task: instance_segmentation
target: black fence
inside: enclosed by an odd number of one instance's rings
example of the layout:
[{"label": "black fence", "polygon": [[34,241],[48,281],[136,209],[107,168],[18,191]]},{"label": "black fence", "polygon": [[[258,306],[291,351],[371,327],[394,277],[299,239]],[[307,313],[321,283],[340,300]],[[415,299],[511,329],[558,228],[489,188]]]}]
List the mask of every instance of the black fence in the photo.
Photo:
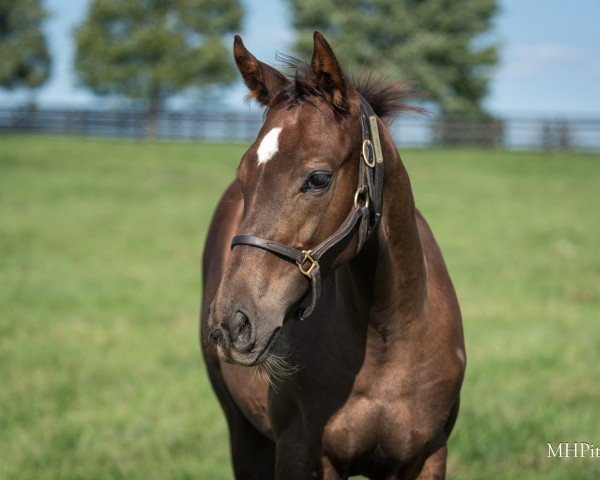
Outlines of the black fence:
[{"label": "black fence", "polygon": [[[0,132],[41,132],[113,138],[138,139],[152,137],[161,139],[247,142],[255,138],[262,123],[261,113],[249,112],[218,111],[213,113],[180,111],[164,111],[153,117],[142,111],[131,110],[49,109],[0,108]],[[515,149],[572,149],[600,151],[600,118],[505,116],[507,117],[480,118],[453,116],[410,115],[398,118],[391,128],[397,145],[401,147],[424,147],[453,145],[480,146]]]}]

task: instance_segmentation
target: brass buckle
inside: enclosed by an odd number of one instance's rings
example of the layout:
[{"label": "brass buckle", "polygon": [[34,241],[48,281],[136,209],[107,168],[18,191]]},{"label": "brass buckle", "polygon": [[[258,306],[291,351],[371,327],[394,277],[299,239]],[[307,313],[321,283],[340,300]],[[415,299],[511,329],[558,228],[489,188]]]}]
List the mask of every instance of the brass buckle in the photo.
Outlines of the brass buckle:
[{"label": "brass buckle", "polygon": [[364,139],[362,146],[362,153],[363,159],[365,163],[369,168],[373,168],[375,165],[375,159],[376,155],[375,148],[373,144],[370,139]]},{"label": "brass buckle", "polygon": [[369,207],[369,197],[367,188],[364,186],[360,186],[356,191],[354,197],[354,208],[358,208],[359,206],[359,200],[362,194],[367,193],[364,197],[365,201],[365,203],[364,207],[367,208]]},{"label": "brass buckle", "polygon": [[[314,269],[319,268],[319,262],[312,257],[312,250],[303,250],[302,253],[305,256],[301,262],[296,262],[299,268],[301,273],[308,277],[312,279],[312,273]],[[309,267],[305,270],[304,265],[307,261],[311,262]]]}]

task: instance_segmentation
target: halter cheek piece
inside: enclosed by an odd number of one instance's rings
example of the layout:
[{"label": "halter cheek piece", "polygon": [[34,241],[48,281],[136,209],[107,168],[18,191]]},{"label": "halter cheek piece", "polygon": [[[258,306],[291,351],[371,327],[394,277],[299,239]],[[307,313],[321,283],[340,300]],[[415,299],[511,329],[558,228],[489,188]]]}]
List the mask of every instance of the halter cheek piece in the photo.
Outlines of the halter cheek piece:
[{"label": "halter cheek piece", "polygon": [[311,302],[301,315],[302,320],[308,317],[314,309],[320,295],[321,273],[319,261],[327,253],[350,238],[358,227],[358,246],[355,255],[359,253],[369,237],[378,227],[382,212],[382,198],[384,166],[376,115],[371,107],[363,97],[359,95],[361,105],[359,117],[361,125],[362,143],[361,160],[359,164],[359,177],[358,186],[354,196],[354,204],[348,216],[336,232],[312,249],[300,250],[290,247],[275,241],[251,235],[241,234],[237,235],[233,238],[231,248],[237,245],[247,245],[263,249],[292,262],[296,263],[301,273],[311,280]]}]

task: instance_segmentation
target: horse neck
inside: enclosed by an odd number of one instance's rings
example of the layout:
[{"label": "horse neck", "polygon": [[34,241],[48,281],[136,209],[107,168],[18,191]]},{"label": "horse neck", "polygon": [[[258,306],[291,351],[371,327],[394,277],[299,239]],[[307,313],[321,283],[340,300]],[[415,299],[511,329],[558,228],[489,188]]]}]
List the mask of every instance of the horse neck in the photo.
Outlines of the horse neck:
[{"label": "horse neck", "polygon": [[380,331],[391,331],[396,327],[404,328],[407,324],[420,317],[426,298],[426,269],[421,241],[417,225],[415,204],[408,175],[390,135],[386,129],[382,133],[382,145],[385,162],[384,199],[383,217],[378,231],[355,260],[353,270],[359,290],[357,294],[363,298],[368,322]]}]

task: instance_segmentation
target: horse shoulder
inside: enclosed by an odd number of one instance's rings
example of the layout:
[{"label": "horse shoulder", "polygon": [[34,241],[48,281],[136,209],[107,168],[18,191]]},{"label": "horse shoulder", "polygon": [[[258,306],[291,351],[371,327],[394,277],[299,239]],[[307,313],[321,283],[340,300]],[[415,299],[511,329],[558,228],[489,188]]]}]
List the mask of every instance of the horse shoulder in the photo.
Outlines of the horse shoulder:
[{"label": "horse shoulder", "polygon": [[416,219],[426,263],[428,300],[426,316],[443,337],[445,344],[450,348],[460,348],[464,354],[464,343],[461,313],[456,293],[445,263],[441,250],[425,218],[417,210]]},{"label": "horse shoulder", "polygon": [[428,346],[428,355],[431,366],[429,370],[438,380],[440,387],[451,399],[458,396],[466,368],[466,357],[461,314],[457,296],[440,249],[429,226],[421,214],[417,211],[417,221],[425,258],[427,275],[427,301],[424,312],[424,318],[427,328],[423,339]]}]

